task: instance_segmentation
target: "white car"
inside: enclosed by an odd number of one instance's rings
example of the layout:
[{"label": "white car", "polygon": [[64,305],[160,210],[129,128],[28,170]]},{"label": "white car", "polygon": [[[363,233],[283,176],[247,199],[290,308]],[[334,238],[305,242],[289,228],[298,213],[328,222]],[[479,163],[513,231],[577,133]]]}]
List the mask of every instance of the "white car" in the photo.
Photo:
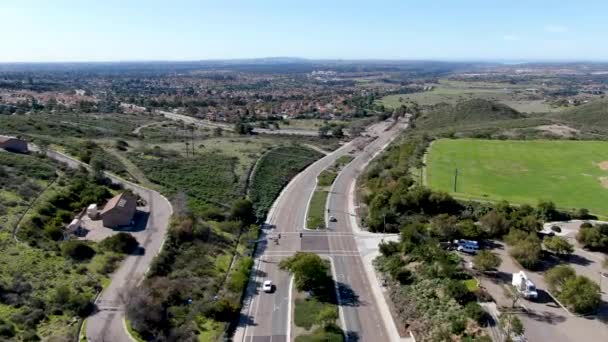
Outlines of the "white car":
[{"label": "white car", "polygon": [[272,292],[273,288],[273,285],[271,280],[265,280],[263,284],[263,291],[267,293],[268,293]]},{"label": "white car", "polygon": [[330,216],[329,221],[332,222],[337,222],[337,221],[336,217],[332,216]]}]

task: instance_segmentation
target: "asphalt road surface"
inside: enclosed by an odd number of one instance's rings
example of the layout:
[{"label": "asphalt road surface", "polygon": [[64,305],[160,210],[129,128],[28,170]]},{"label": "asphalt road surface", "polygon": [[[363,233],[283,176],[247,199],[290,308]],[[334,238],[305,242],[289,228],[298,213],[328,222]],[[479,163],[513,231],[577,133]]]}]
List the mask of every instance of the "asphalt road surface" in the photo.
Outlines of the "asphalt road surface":
[{"label": "asphalt road surface", "polygon": [[[88,341],[133,342],[124,327],[124,303],[127,295],[144,277],[152,260],[159,252],[165,237],[172,211],[171,203],[163,196],[157,192],[132,183],[110,174],[106,174],[113,182],[121,184],[126,188],[130,189],[144,199],[147,203],[145,210],[149,212],[146,228],[144,230],[132,233],[138,241],[141,247],[139,253],[127,256],[119,268],[112,274],[110,285],[104,289],[95,302],[96,306],[95,312],[87,319],[86,334]],[[85,164],[64,154],[54,151],[47,151],[47,155],[51,158],[67,164],[70,168],[77,168],[81,166],[89,167]],[[38,149],[32,146],[33,150]]]},{"label": "asphalt road surface", "polygon": [[[379,137],[368,145],[363,151],[355,152],[359,156],[346,167],[336,181],[333,196],[330,196],[329,209],[339,221],[330,224],[329,229],[325,231],[305,231],[304,227],[309,199],[315,188],[317,175],[341,156],[355,151],[357,144],[367,138],[358,138],[314,163],[294,178],[278,197],[269,213],[267,222],[271,227],[263,232],[261,241],[256,252],[255,265],[242,309],[240,323],[234,338],[235,341],[260,342],[280,342],[292,340],[290,293],[290,275],[278,269],[278,261],[300,250],[313,252],[332,258],[337,280],[340,286],[340,298],[343,315],[343,324],[350,336],[357,336],[359,341],[388,341],[385,327],[379,317],[377,306],[371,297],[370,285],[364,275],[364,269],[351,228],[347,208],[346,189],[354,177],[360,173],[360,169],[375,153],[380,151],[401,129],[402,125],[396,125],[388,131],[389,123],[381,123],[368,128],[368,134]],[[275,285],[275,291],[269,294],[261,291],[261,285],[266,278],[272,280]],[[273,239],[280,233],[281,237],[276,243]],[[299,237],[299,232],[303,232],[303,238]]]}]

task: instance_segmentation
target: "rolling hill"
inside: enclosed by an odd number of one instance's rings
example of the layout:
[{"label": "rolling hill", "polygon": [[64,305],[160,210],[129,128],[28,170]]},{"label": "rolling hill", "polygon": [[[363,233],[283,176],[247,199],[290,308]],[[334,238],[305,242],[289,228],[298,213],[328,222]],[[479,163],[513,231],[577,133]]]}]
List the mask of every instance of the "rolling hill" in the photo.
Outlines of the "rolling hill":
[{"label": "rolling hill", "polygon": [[436,105],[416,120],[417,127],[434,129],[442,127],[449,127],[484,123],[496,121],[519,119],[525,118],[526,116],[512,108],[503,104],[483,99],[471,99],[452,105],[443,103]]},{"label": "rolling hill", "polygon": [[608,99],[603,99],[595,101],[586,104],[571,108],[551,115],[551,117],[557,120],[562,121],[577,127],[584,127],[596,129],[608,129]]}]

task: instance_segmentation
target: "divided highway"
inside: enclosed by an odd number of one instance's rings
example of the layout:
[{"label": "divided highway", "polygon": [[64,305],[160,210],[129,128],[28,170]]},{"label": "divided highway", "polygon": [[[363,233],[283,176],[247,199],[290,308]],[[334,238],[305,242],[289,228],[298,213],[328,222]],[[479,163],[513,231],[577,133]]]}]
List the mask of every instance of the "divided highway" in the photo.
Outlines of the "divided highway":
[{"label": "divided highway", "polygon": [[[400,123],[391,127],[384,121],[369,128],[368,134],[379,137],[372,142],[344,169],[336,180],[328,205],[331,213],[337,218],[337,222],[329,224],[329,229],[322,231],[314,231],[304,230],[307,209],[310,198],[316,186],[316,178],[319,173],[334,163],[337,158],[355,150],[355,145],[366,138],[358,138],[314,163],[295,177],[282,192],[275,202],[269,213],[267,222],[272,228],[265,229],[255,257],[255,264],[241,314],[241,319],[234,338],[235,342],[281,342],[293,340],[291,325],[292,311],[290,300],[291,278],[289,274],[278,269],[278,264],[281,259],[298,251],[310,251],[332,258],[336,275],[340,288],[342,323],[350,336],[361,341],[389,341],[391,336],[387,330],[384,319],[372,294],[371,286],[365,274],[363,263],[353,232],[347,198],[348,189],[365,164],[377,153],[381,151],[399,132],[404,126]],[[261,291],[261,283],[270,278],[276,286],[276,291],[270,295]],[[281,236],[277,243],[268,238],[276,237],[280,232]],[[298,237],[302,231],[303,237]]]}]

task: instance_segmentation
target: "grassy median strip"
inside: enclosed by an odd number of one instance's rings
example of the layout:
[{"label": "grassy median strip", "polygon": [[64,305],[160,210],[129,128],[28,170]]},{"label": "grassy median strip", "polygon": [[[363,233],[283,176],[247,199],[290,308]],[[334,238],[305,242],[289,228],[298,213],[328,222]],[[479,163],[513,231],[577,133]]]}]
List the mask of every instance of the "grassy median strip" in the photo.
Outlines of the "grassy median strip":
[{"label": "grassy median strip", "polygon": [[319,174],[318,179],[318,186],[321,187],[328,187],[332,185],[334,181],[337,176],[337,172],[336,172],[332,170],[324,170]]},{"label": "grassy median strip", "polygon": [[312,229],[321,229],[325,228],[325,222],[324,215],[328,191],[316,189],[314,193],[309,204],[308,214],[307,219],[307,228]]},{"label": "grassy median strip", "polygon": [[279,265],[281,269],[290,271],[294,276],[295,292],[294,309],[295,341],[299,342],[316,341],[344,341],[344,333],[337,324],[339,317],[335,284],[330,273],[330,261],[322,259],[319,255],[307,252],[297,252],[294,256],[282,260]]}]

